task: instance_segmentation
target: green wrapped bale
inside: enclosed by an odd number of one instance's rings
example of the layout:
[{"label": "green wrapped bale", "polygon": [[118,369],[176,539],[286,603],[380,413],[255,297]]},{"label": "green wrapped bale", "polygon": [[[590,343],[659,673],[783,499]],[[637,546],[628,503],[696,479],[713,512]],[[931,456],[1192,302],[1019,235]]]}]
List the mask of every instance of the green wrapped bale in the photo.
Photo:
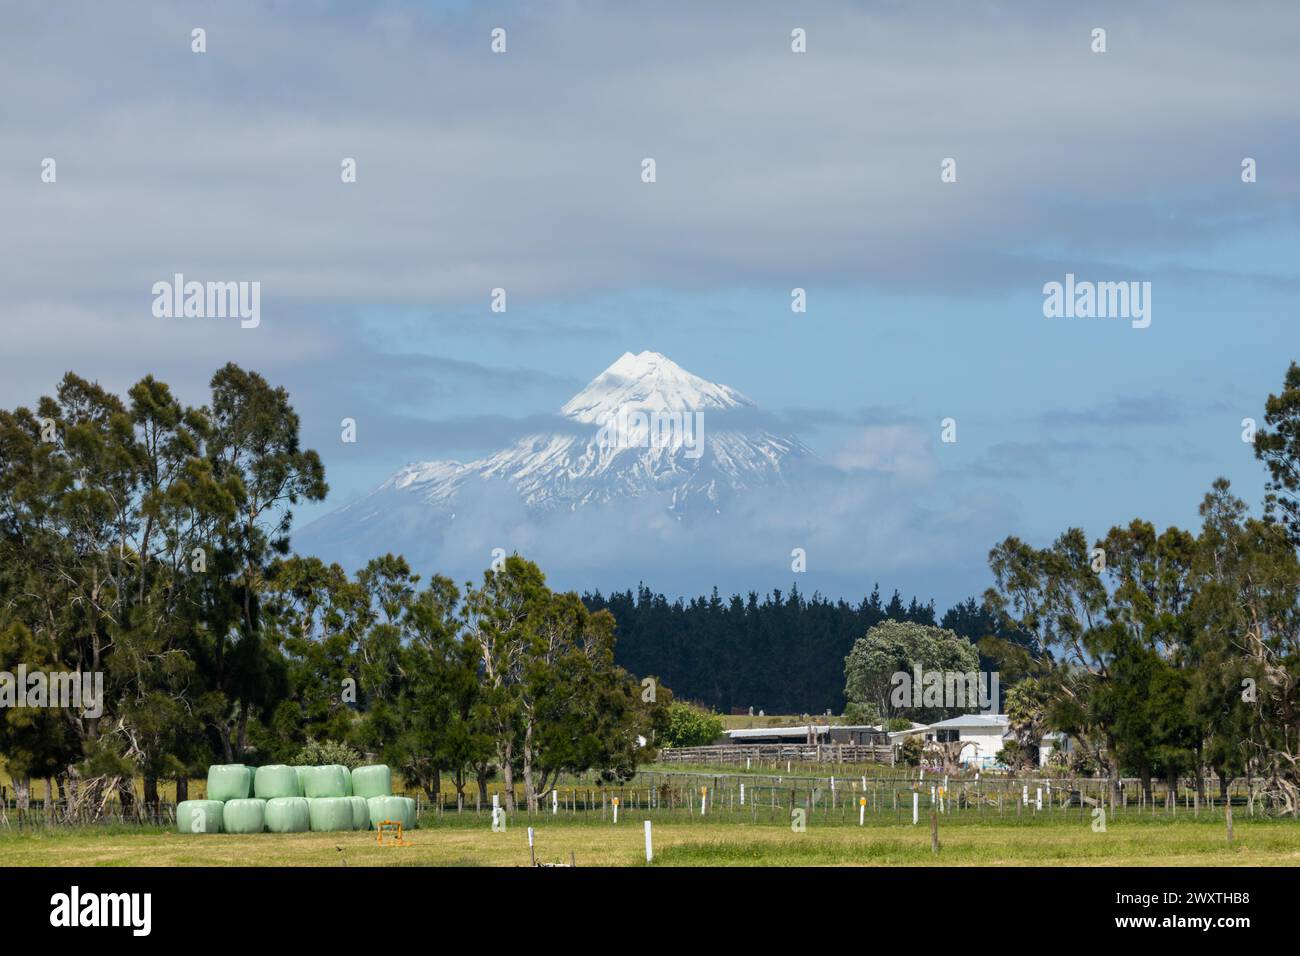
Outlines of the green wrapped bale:
[{"label": "green wrapped bale", "polygon": [[354,795],[351,777],[351,773],[348,767],[341,765],[333,765],[341,772],[344,782],[345,791],[344,796],[350,797]]},{"label": "green wrapped bale", "polygon": [[415,825],[415,801],[410,798],[395,796],[378,796],[367,799],[371,827],[377,829],[379,823],[386,821],[392,821],[401,823],[404,829],[412,829]]},{"label": "green wrapped bale", "polygon": [[248,799],[251,791],[251,775],[247,766],[240,764],[210,765],[207,782],[207,799],[223,802],[229,800]]},{"label": "green wrapped bale", "polygon": [[346,769],[340,765],[329,765],[325,766],[315,766],[306,768],[304,776],[304,794],[308,799],[321,798],[342,798],[350,795],[349,775]]},{"label": "green wrapped bale", "polygon": [[353,829],[353,814],[351,800],[346,797],[323,797],[319,798],[308,798],[310,823],[310,829],[314,832],[348,831]]},{"label": "green wrapped bale", "polygon": [[177,833],[220,833],[222,829],[223,802],[215,800],[192,800],[179,803],[176,809]]},{"label": "green wrapped bale", "polygon": [[224,833],[237,834],[261,833],[265,827],[265,799],[234,799],[224,803],[222,817],[222,828]]},{"label": "green wrapped bale", "polygon": [[311,829],[309,803],[305,798],[298,797],[268,798],[265,808],[265,824],[268,832],[277,833],[292,833],[307,832]]},{"label": "green wrapped bale", "polygon": [[258,768],[254,781],[254,794],[258,799],[295,798],[301,796],[298,776],[293,768],[283,765],[269,765]]},{"label": "green wrapped bale", "polygon": [[388,796],[392,795],[390,768],[386,765],[370,765],[354,768],[351,772],[352,795],[367,799],[377,796]]},{"label": "green wrapped bale", "polygon": [[415,799],[407,797],[399,797],[406,804],[406,810],[409,821],[408,829],[413,829],[418,828],[418,821],[416,803]]},{"label": "green wrapped bale", "polygon": [[353,817],[353,829],[360,830],[365,830],[369,828],[370,824],[368,803],[365,798],[357,796],[346,797],[352,807]]},{"label": "green wrapped bale", "polygon": [[293,769],[297,778],[298,786],[297,797],[305,797],[305,777],[306,773],[309,768],[305,766],[294,766]]}]

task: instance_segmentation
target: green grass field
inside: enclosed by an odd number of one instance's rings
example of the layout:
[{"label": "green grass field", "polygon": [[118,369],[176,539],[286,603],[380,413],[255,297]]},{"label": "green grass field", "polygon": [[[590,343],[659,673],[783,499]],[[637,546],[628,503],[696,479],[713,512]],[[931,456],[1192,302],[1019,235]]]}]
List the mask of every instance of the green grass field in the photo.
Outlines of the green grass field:
[{"label": "green grass field", "polygon": [[[921,824],[813,822],[801,834],[780,823],[748,821],[741,817],[692,821],[679,815],[656,816],[654,824],[655,865],[678,866],[856,865],[967,866],[1010,865],[1077,866],[1300,865],[1300,822],[1285,820],[1242,820],[1236,824],[1234,846],[1228,847],[1222,819],[1126,819],[1110,824],[1106,833],[1094,833],[1088,823],[1072,818],[1025,820],[942,820],[939,856],[932,855],[926,819]],[[526,866],[529,862],[525,815],[511,816],[504,833],[491,832],[487,816],[431,818],[409,835],[412,847],[377,846],[374,832],[236,835],[194,835],[119,826],[0,831],[0,866],[337,866],[341,865]],[[644,864],[643,815],[631,812],[615,823],[590,818],[534,817],[538,860],[567,863],[571,852],[579,866],[639,866]]]},{"label": "green grass field", "polygon": [[[168,827],[123,822],[66,826],[34,809],[20,823],[14,810],[0,818],[0,866],[334,866],[343,865],[526,866],[529,862],[526,827],[534,825],[538,860],[567,863],[571,853],[579,866],[644,866],[643,820],[653,820],[655,865],[1087,866],[1300,865],[1300,819],[1255,816],[1238,793],[1234,842],[1228,846],[1222,805],[1194,806],[1190,791],[1180,792],[1175,805],[1129,802],[1108,815],[1106,833],[1092,831],[1092,809],[1065,800],[1071,788],[1046,789],[1044,809],[1017,806],[1024,785],[1039,793],[1040,780],[953,778],[953,801],[939,818],[941,851],[936,857],[930,850],[928,783],[915,780],[907,768],[829,766],[754,768],[651,765],[626,786],[603,789],[590,780],[562,780],[558,815],[511,813],[505,833],[492,833],[486,804],[476,813],[473,787],[465,811],[459,814],[445,780],[441,814],[423,798],[422,826],[408,835],[411,847],[377,846],[372,832],[236,835],[178,834]],[[912,788],[921,793],[922,823],[910,825]],[[791,807],[802,808],[808,824],[803,832],[791,831]],[[1104,783],[1094,780],[1077,783],[1095,798],[1104,792]],[[698,815],[701,786],[711,793],[708,817]],[[864,826],[858,827],[858,799],[865,793],[868,803]],[[613,798],[623,802],[620,823],[612,823]],[[204,794],[203,780],[191,782],[191,799]],[[835,772],[840,790],[830,792],[826,773]],[[748,801],[740,800],[739,784],[746,783]],[[490,793],[501,793],[500,781],[492,781]]]}]

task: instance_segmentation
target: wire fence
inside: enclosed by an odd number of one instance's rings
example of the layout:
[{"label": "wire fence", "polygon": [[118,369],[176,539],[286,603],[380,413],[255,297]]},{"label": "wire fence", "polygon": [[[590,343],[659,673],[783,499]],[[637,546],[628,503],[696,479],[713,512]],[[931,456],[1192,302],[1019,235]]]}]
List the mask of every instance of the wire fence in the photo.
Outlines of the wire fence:
[{"label": "wire fence", "polygon": [[[417,816],[426,823],[470,817],[490,818],[498,806],[510,818],[564,818],[576,820],[611,820],[616,813],[684,821],[787,822],[795,810],[803,811],[805,821],[856,824],[909,824],[932,812],[963,821],[994,820],[1026,822],[1076,819],[1087,820],[1099,810],[1112,819],[1221,816],[1227,806],[1239,807],[1247,817],[1276,815],[1251,779],[1184,778],[1173,782],[1077,777],[979,775],[961,778],[928,772],[893,772],[885,775],[771,774],[665,770],[642,770],[626,783],[611,784],[594,775],[566,779],[540,796],[536,811],[528,812],[521,787],[515,787],[513,804],[498,781],[483,790],[475,786],[460,794],[445,788],[431,799],[424,791],[398,785],[394,791],[417,800]],[[67,800],[30,795],[20,807],[15,793],[0,786],[0,829],[19,830],[82,826],[173,827],[176,819],[176,802],[111,801],[100,810],[72,806]]]},{"label": "wire fence", "polygon": [[[836,775],[738,774],[683,771],[642,771],[624,785],[603,785],[596,781],[559,786],[543,796],[535,815],[526,812],[522,793],[516,793],[516,815],[612,817],[615,801],[622,813],[669,815],[686,819],[745,819],[766,822],[788,819],[793,810],[803,810],[807,820],[904,824],[931,812],[967,820],[1062,820],[1074,816],[1088,821],[1100,809],[1111,819],[1220,816],[1228,806],[1242,807],[1248,817],[1275,815],[1251,780],[1185,779],[1144,783],[1138,778],[1004,777],[957,778],[931,774],[841,777]],[[424,808],[435,816],[491,813],[494,806],[479,797],[464,804],[447,794]],[[506,806],[504,794],[496,793],[497,802]]]}]

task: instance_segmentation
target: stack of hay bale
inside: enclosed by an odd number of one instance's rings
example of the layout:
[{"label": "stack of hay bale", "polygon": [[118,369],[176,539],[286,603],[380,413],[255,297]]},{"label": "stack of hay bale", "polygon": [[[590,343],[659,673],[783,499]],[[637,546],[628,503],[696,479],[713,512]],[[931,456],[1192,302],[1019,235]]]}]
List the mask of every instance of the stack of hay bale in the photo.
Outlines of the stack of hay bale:
[{"label": "stack of hay bale", "polygon": [[183,833],[241,833],[364,830],[387,820],[399,821],[407,830],[415,826],[415,800],[391,794],[391,772],[386,765],[363,766],[350,771],[342,765],[299,767],[272,765],[255,768],[240,764],[210,766],[206,800],[184,801],[177,806],[177,830]]}]

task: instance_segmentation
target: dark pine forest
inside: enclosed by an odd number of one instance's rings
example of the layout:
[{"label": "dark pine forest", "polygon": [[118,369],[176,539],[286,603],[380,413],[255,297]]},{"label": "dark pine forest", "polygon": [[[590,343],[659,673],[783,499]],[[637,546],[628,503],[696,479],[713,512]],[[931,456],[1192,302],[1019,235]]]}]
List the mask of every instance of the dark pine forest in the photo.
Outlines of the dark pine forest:
[{"label": "dark pine forest", "polygon": [[761,598],[755,592],[723,599],[715,588],[710,596],[672,601],[641,584],[636,591],[586,594],[583,600],[591,610],[608,609],[618,621],[617,663],[638,675],[656,675],[676,696],[728,714],[733,708],[761,710],[768,714],[823,714],[828,708],[838,715],[844,707],[844,660],[854,643],[871,627],[886,619],[941,625],[974,642],[999,631],[992,616],[974,598],[958,603],[937,620],[933,601],[922,603],[915,597],[906,603],[896,590],[888,601],[882,601],[878,586],[858,604],[828,599],[816,592],[808,598],[793,586],[787,593],[777,589]]}]

